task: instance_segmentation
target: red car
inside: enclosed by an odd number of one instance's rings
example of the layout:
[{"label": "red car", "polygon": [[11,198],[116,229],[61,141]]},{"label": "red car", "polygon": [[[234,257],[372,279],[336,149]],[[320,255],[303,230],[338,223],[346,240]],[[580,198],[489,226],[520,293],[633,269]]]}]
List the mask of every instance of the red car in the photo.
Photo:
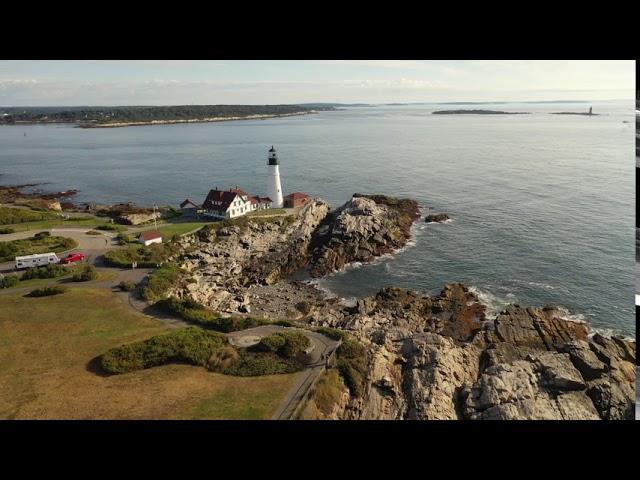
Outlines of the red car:
[{"label": "red car", "polygon": [[83,261],[86,257],[86,255],[82,253],[73,253],[62,259],[61,262],[62,264],[66,264]]}]

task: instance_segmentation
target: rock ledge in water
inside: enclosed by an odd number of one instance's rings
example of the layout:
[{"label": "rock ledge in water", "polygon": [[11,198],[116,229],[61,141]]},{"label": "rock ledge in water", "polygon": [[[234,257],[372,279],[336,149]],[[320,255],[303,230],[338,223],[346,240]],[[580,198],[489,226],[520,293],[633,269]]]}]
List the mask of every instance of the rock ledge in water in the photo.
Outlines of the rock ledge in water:
[{"label": "rock ledge in water", "polygon": [[425,222],[430,223],[442,223],[450,219],[450,217],[445,213],[439,213],[437,214],[431,214],[425,217]]}]

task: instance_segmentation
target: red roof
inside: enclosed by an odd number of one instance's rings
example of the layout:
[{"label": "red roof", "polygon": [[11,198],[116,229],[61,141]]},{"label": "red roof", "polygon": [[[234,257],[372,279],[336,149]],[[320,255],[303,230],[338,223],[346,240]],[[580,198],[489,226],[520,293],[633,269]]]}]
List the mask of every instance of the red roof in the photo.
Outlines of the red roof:
[{"label": "red roof", "polygon": [[[203,204],[203,208],[209,210],[226,211],[234,200],[238,194],[236,191],[224,191],[215,189],[210,191]],[[219,204],[215,204],[212,202],[222,202]]]},{"label": "red roof", "polygon": [[289,199],[289,198],[293,200],[306,198],[310,198],[310,197],[307,193],[301,192],[295,192],[283,197]]},{"label": "red roof", "polygon": [[249,199],[252,204],[267,203],[272,203],[272,201],[269,197],[265,197],[253,196],[254,197],[250,197]]},{"label": "red roof", "polygon": [[146,241],[158,238],[162,238],[162,236],[160,232],[156,230],[152,230],[150,231],[142,232],[139,237],[145,241]]}]

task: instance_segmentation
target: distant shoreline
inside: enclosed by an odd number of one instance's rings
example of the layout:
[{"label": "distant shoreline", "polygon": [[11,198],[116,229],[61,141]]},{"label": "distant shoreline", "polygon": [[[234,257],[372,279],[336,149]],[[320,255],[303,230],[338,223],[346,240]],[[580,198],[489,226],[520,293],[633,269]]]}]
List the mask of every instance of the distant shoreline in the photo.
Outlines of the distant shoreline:
[{"label": "distant shoreline", "polygon": [[280,114],[259,114],[243,116],[223,117],[213,117],[186,119],[152,120],[146,121],[119,122],[103,123],[84,123],[56,121],[16,121],[11,124],[4,124],[8,126],[39,125],[72,125],[76,128],[90,129],[97,128],[118,128],[132,126],[163,125],[170,124],[197,123],[205,123],[231,121],[265,119],[313,114],[320,113],[316,110],[303,111]]}]

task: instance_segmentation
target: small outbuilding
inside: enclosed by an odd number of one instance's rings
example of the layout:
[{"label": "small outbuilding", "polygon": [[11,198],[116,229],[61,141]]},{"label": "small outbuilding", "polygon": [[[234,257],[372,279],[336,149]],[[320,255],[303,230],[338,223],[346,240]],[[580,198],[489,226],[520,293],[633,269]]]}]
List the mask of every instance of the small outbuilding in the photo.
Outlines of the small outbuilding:
[{"label": "small outbuilding", "polygon": [[183,215],[188,216],[194,216],[202,211],[202,207],[191,200],[192,199],[186,198],[180,205],[181,211]]},{"label": "small outbuilding", "polygon": [[303,206],[307,204],[312,198],[306,193],[302,192],[294,192],[284,197],[284,208],[293,208]]},{"label": "small outbuilding", "polygon": [[162,243],[162,236],[160,232],[156,230],[152,230],[150,231],[142,232],[139,237],[139,242],[144,245],[148,246],[155,243]]}]

